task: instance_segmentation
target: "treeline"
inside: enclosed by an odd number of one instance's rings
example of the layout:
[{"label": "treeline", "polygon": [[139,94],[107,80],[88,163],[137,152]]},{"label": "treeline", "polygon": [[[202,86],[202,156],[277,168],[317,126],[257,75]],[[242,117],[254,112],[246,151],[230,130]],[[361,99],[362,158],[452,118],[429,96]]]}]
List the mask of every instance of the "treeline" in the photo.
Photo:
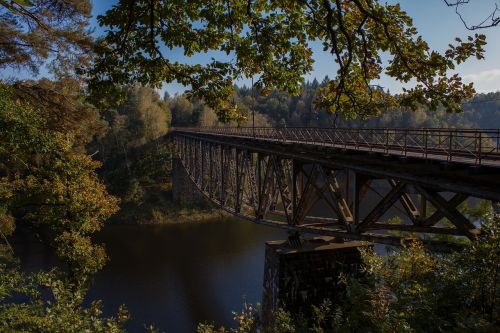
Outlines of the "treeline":
[{"label": "treeline", "polygon": [[215,115],[211,110],[198,103],[191,103],[183,96],[169,97],[167,93],[163,98],[153,89],[137,85],[121,87],[126,97],[123,103],[111,106],[101,111],[101,121],[103,128],[95,134],[94,138],[87,147],[88,153],[101,162],[102,166],[98,171],[110,192],[120,198],[120,210],[110,219],[119,223],[153,223],[178,222],[188,218],[197,219],[211,218],[215,214],[209,206],[173,202],[171,184],[172,151],[169,140],[165,136],[169,130],[174,116],[174,121],[180,121],[179,115],[191,119],[200,112],[204,117]]},{"label": "treeline", "polygon": [[[253,90],[245,86],[236,89],[234,100],[239,110],[247,119],[240,124],[247,127],[252,125],[252,114],[255,114],[255,126],[287,126],[338,127],[401,127],[420,128],[424,127],[465,128],[490,128],[500,125],[500,92],[481,94],[476,94],[473,100],[463,103],[464,113],[448,113],[443,109],[433,111],[422,109],[416,111],[390,110],[383,112],[380,116],[369,119],[344,120],[341,114],[331,114],[322,109],[316,108],[314,102],[319,89],[327,83],[330,78],[326,77],[321,83],[315,79],[304,84],[298,96],[290,96],[285,93],[274,90],[266,96],[261,95],[259,91]],[[214,126],[221,125],[217,120],[216,114],[199,101],[192,102],[182,95],[177,95],[172,98],[167,93],[165,99],[170,105],[172,112],[172,126]]]}]

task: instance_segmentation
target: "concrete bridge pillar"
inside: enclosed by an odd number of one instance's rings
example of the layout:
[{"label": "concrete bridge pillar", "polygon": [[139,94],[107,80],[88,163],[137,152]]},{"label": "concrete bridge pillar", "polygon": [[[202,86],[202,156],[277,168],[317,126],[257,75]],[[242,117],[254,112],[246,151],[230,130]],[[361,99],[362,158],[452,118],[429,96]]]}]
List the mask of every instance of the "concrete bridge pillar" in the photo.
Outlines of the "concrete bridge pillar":
[{"label": "concrete bridge pillar", "polygon": [[308,317],[311,313],[312,305],[321,305],[325,299],[331,300],[334,306],[339,303],[343,293],[342,285],[338,285],[340,273],[358,273],[361,261],[359,247],[372,246],[367,243],[351,241],[353,242],[338,243],[334,242],[332,237],[319,237],[306,241],[298,247],[291,247],[288,241],[283,240],[267,242],[265,252],[265,264],[262,309],[263,332],[272,332],[274,324],[274,313],[280,308],[289,311],[293,318],[297,318],[300,313]]},{"label": "concrete bridge pillar", "polygon": [[209,203],[196,187],[190,178],[182,164],[181,160],[178,158],[173,158],[172,163],[171,179],[172,183],[172,198],[174,202],[182,206],[209,206]]}]

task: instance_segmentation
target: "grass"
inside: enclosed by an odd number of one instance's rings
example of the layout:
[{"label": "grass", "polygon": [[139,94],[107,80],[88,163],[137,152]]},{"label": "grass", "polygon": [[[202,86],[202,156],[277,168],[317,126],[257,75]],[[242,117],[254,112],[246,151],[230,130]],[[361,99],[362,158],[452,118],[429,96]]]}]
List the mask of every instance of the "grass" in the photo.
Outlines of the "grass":
[{"label": "grass", "polygon": [[176,203],[172,200],[171,185],[168,183],[164,184],[152,185],[142,188],[141,200],[128,201],[123,201],[120,205],[120,211],[110,219],[110,223],[117,224],[156,224],[179,223],[204,222],[227,217],[226,213],[215,207],[208,202],[198,203],[183,204]]}]

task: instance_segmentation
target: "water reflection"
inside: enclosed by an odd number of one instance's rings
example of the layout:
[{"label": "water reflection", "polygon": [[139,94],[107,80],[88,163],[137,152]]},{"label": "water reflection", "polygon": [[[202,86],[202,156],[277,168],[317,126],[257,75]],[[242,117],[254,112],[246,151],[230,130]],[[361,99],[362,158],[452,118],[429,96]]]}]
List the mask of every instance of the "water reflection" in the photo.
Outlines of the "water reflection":
[{"label": "water reflection", "polygon": [[[144,332],[143,324],[156,324],[162,331],[179,333],[194,332],[197,323],[207,321],[220,325],[231,326],[233,322],[231,311],[240,309],[243,298],[253,303],[261,301],[264,263],[264,241],[287,238],[286,231],[263,226],[246,221],[228,219],[221,221],[150,226],[116,225],[107,226],[97,235],[96,240],[105,243],[108,254],[111,260],[96,277],[95,282],[89,293],[89,299],[103,299],[105,315],[113,315],[121,304],[125,304],[134,318],[126,325],[130,332]],[[20,256],[24,271],[32,271],[53,266],[56,263],[51,251],[35,239],[27,237],[35,233],[28,232],[17,239],[16,253]],[[381,253],[385,252],[383,246],[377,246],[376,251]],[[327,213],[320,207],[316,207],[317,213]]]},{"label": "water reflection", "polygon": [[141,331],[143,323],[153,323],[166,332],[194,332],[197,322],[214,321],[218,324],[232,325],[231,311],[241,308],[243,295],[249,302],[256,302],[261,300],[264,259],[264,241],[286,237],[283,231],[257,225],[245,221],[227,220],[200,224],[193,223],[156,226],[108,226],[98,236],[98,240],[106,243],[106,247],[111,260],[105,268],[96,278],[95,283],[90,292],[90,297],[104,299],[106,314],[112,314],[120,304],[126,304],[134,319],[127,325],[131,332]]}]

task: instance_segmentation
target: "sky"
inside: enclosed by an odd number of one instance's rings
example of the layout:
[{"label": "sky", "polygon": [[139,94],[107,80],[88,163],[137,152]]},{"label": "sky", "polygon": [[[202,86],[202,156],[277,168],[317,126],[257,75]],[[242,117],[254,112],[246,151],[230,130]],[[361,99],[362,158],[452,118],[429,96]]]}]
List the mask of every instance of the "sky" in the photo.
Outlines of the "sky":
[{"label": "sky", "polygon": [[[453,43],[455,37],[464,38],[477,32],[485,34],[487,38],[487,42],[485,55],[486,59],[480,61],[472,59],[457,67],[456,72],[460,74],[466,82],[474,82],[476,90],[480,92],[500,91],[500,26],[478,31],[468,31],[453,8],[447,7],[443,0],[388,0],[389,3],[399,2],[404,10],[414,19],[414,23],[418,31],[430,45],[434,49],[441,52],[445,50],[449,43]],[[322,51],[321,44],[317,43],[312,45],[315,61],[312,72],[306,76],[306,81],[316,78],[320,81],[327,75],[331,78],[335,77],[336,68],[332,57],[329,53]],[[460,11],[468,24],[477,24],[490,14],[496,3],[500,8],[500,0],[470,0],[469,4],[463,6]],[[93,0],[93,14],[92,23],[95,27],[96,35],[104,33],[104,28],[98,27],[96,19],[97,15],[104,14],[117,0]],[[188,59],[182,54],[182,50],[168,51],[167,55],[171,60],[190,63],[206,63],[212,55],[199,54]],[[402,84],[387,77],[383,77],[375,83],[393,92],[399,92],[402,88]],[[171,94],[180,93],[186,89],[180,85],[174,83],[165,85],[162,90],[167,91]],[[4,77],[9,75],[8,71],[0,76]],[[251,84],[247,81],[243,81],[239,84]],[[42,71],[41,75],[47,74]]]},{"label": "sky", "polygon": [[[419,32],[434,50],[444,51],[450,43],[454,42],[455,37],[464,38],[477,32],[485,34],[488,42],[485,55],[486,59],[480,61],[473,59],[457,67],[456,72],[460,74],[466,82],[474,82],[475,87],[478,92],[488,92],[500,90],[500,26],[474,32],[467,30],[453,8],[447,7],[443,0],[403,0],[399,1],[388,1],[392,3],[399,2],[404,10],[414,19],[414,23]],[[477,24],[489,15],[497,3],[500,8],[500,0],[470,0],[470,4],[462,6],[461,11],[464,18],[469,25]],[[322,46],[318,43],[313,46],[315,64],[312,72],[306,76],[306,80],[317,78],[320,82],[327,74],[330,78],[335,77],[336,67],[330,54],[321,50]],[[190,59],[184,57],[181,50],[169,52],[169,57],[174,60],[203,63],[210,58],[206,55],[197,55]],[[373,82],[393,92],[399,92],[402,88],[402,84],[383,76],[379,82]],[[94,0],[94,15],[102,14],[113,5],[114,0]],[[165,85],[164,89],[171,94],[180,93],[186,89],[176,83]],[[250,85],[250,82],[243,81],[243,84]]]}]

